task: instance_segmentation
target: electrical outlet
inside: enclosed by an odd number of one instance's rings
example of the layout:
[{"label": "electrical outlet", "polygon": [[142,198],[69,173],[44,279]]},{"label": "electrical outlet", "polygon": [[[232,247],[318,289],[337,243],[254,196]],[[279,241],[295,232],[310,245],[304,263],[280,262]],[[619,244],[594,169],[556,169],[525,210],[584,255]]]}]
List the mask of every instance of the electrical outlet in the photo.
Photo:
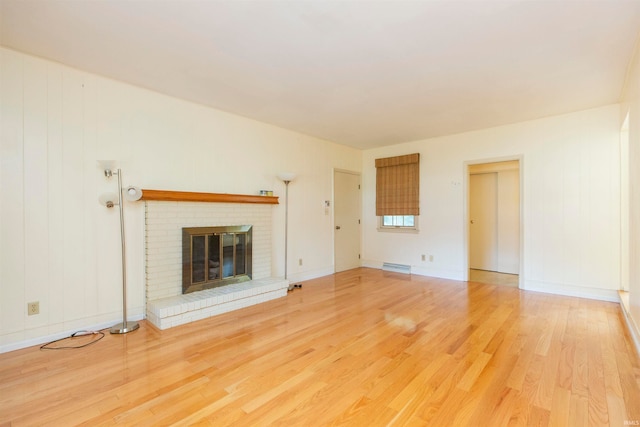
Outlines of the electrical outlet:
[{"label": "electrical outlet", "polygon": [[299,266],[302,266],[303,264],[303,260],[301,257],[299,260]]},{"label": "electrical outlet", "polygon": [[424,261],[426,261],[426,255],[424,254],[421,255],[421,260]]},{"label": "electrical outlet", "polygon": [[31,302],[27,304],[28,314],[29,316],[39,314],[39,302]]},{"label": "electrical outlet", "polygon": [[433,255],[429,255],[429,262],[433,262],[434,261],[434,257]]}]

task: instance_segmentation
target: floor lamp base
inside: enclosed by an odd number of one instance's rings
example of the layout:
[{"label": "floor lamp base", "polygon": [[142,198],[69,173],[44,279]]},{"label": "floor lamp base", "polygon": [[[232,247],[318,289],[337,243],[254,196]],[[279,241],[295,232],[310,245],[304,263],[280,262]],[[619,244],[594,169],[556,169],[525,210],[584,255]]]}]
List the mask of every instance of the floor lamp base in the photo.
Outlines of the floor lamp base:
[{"label": "floor lamp base", "polygon": [[113,334],[125,334],[136,330],[139,328],[139,324],[136,322],[132,322],[128,321],[130,322],[120,323],[110,328],[110,333]]}]

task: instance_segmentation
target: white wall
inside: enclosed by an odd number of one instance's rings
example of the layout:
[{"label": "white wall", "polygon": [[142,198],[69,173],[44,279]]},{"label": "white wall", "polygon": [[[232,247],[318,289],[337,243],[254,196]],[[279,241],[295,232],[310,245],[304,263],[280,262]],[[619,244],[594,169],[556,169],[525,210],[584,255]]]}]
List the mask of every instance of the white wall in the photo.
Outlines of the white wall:
[{"label": "white wall", "polygon": [[[106,181],[97,165],[97,159],[116,159],[123,170],[124,185],[134,184],[143,188],[224,193],[257,194],[260,189],[273,190],[282,203],[273,208],[272,275],[284,275],[284,186],[275,176],[282,171],[298,172],[298,178],[290,184],[289,274],[292,281],[333,273],[333,239],[331,217],[324,214],[323,200],[331,200],[333,168],[361,171],[361,155],[359,151],[96,76],[9,50],[0,49],[0,311],[0,351],[6,351],[85,328],[116,323],[121,319],[121,295],[118,215],[98,204],[97,197],[104,191],[115,191],[116,180]],[[125,212],[127,229],[129,304],[131,318],[142,317],[144,296],[143,204],[127,203]],[[40,301],[40,315],[27,316],[26,308],[29,301]],[[298,266],[297,258],[304,258],[303,266]]]},{"label": "white wall", "polygon": [[640,165],[640,47],[638,47],[628,74],[621,117],[622,121],[628,112],[629,121],[628,126],[629,134],[628,147],[628,157],[621,160],[627,162],[628,182],[624,187],[628,192],[628,197],[625,204],[628,210],[624,217],[628,222],[629,237],[628,242],[628,268],[626,272],[628,279],[629,303],[630,307],[629,312],[632,324],[635,329],[636,344],[640,352],[640,169],[637,165]]},{"label": "white wall", "polygon": [[[467,184],[465,163],[521,158],[522,176],[522,244],[521,271],[524,281],[524,288],[562,294],[616,300],[620,282],[619,104],[586,111],[478,131],[369,150],[363,152],[363,242],[364,264],[375,267],[387,262],[410,264],[414,273],[460,280],[466,278],[467,256]],[[397,234],[377,231],[375,213],[375,158],[414,153],[421,153],[421,211],[418,234]],[[433,262],[421,261],[421,254],[433,254]]]}]

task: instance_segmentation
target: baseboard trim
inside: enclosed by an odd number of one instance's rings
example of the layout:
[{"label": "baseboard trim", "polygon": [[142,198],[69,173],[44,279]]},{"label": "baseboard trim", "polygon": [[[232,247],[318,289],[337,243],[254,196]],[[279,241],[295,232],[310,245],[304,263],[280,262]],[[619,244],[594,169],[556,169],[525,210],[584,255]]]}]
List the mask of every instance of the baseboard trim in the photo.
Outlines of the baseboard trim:
[{"label": "baseboard trim", "polygon": [[[415,265],[411,265],[411,274],[429,277],[441,278],[444,279],[460,281],[464,281],[463,272],[459,270],[453,270],[430,268],[425,268]],[[383,261],[366,260],[362,260],[362,267],[379,269],[383,269]]]},{"label": "baseboard trim", "polygon": [[603,289],[576,286],[542,282],[529,280],[525,280],[524,285],[521,289],[529,291],[533,291],[559,295],[576,297],[619,303],[620,301],[617,290]]},{"label": "baseboard trim", "polygon": [[334,274],[335,272],[333,268],[322,268],[324,269],[319,269],[305,272],[301,273],[288,273],[288,279],[290,283],[305,281]]},{"label": "baseboard trim", "polygon": [[412,273],[418,275],[422,276],[433,277],[451,280],[460,281],[464,281],[464,278],[462,272],[458,270],[431,269],[422,268],[413,266],[412,269]]},{"label": "baseboard trim", "polygon": [[620,303],[621,309],[623,313],[627,327],[635,347],[636,352],[640,357],[640,329],[636,323],[631,315],[629,305],[628,294],[624,296],[622,291],[619,292],[620,299]]}]

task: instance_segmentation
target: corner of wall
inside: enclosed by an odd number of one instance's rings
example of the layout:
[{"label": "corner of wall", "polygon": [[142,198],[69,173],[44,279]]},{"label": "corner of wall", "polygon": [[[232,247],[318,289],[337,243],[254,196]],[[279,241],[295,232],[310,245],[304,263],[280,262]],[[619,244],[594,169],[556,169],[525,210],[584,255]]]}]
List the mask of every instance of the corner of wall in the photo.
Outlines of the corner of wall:
[{"label": "corner of wall", "polygon": [[631,314],[630,309],[629,300],[629,296],[628,292],[620,291],[620,304],[630,335],[635,346],[636,352],[640,357],[640,329]]}]

